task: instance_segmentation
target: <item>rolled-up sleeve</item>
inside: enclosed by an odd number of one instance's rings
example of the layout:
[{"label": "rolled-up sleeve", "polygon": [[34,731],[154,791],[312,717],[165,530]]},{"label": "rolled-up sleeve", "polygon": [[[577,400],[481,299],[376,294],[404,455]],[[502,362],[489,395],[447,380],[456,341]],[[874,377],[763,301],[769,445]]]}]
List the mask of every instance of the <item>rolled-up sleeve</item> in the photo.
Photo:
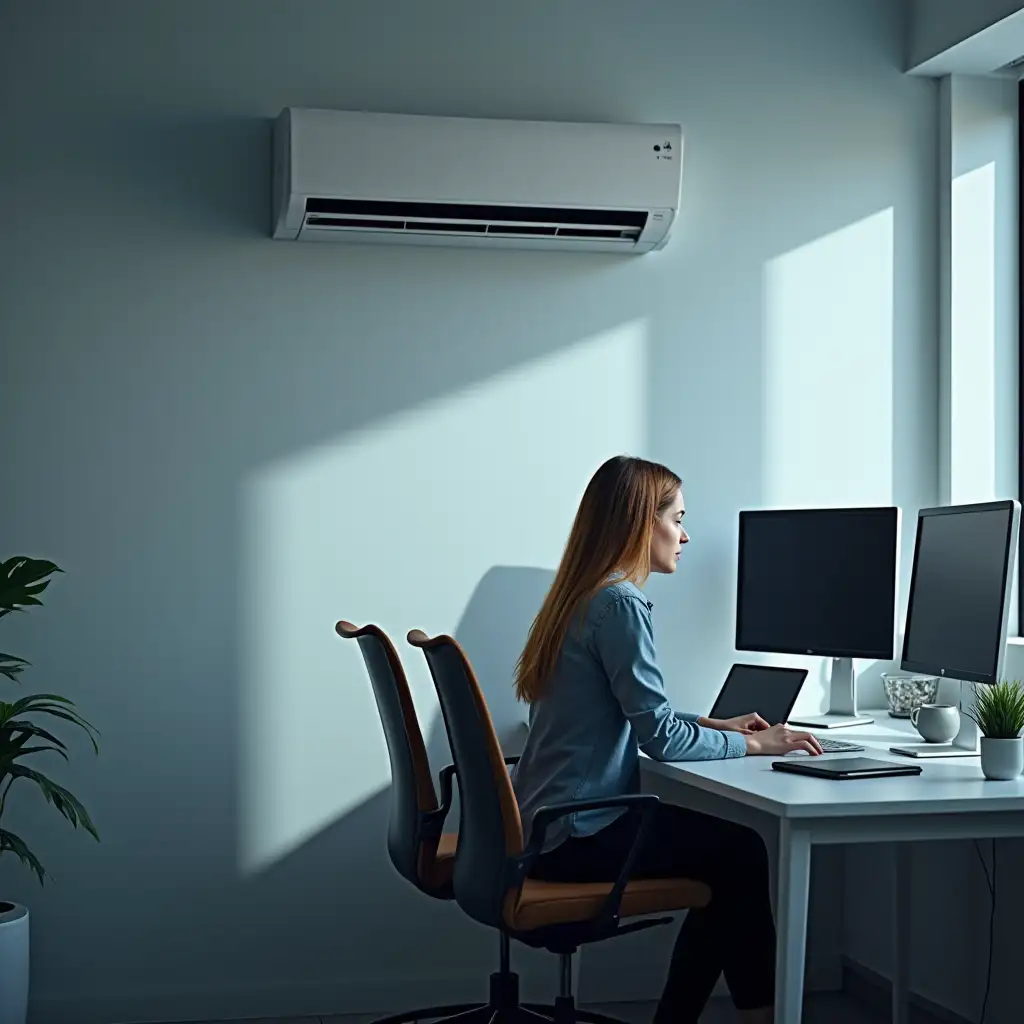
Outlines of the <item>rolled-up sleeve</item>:
[{"label": "rolled-up sleeve", "polygon": [[698,715],[675,712],[668,701],[661,672],[657,662],[650,608],[638,598],[626,595],[611,605],[596,625],[593,637],[594,646],[609,679],[612,691],[631,725],[641,750],[656,761],[708,760],[742,756],[747,752],[742,734],[706,728],[697,724]]}]

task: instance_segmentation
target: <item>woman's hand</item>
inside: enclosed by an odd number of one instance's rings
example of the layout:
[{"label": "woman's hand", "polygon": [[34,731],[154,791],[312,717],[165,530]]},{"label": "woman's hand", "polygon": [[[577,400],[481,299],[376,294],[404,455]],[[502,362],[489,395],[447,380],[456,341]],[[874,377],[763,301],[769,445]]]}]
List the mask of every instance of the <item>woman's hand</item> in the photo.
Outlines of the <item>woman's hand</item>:
[{"label": "woman's hand", "polygon": [[697,724],[722,731],[737,732],[747,735],[769,729],[769,724],[758,713],[753,713],[734,717],[727,719],[716,719],[700,718]]},{"label": "woman's hand", "polygon": [[793,751],[801,750],[813,755],[822,754],[822,749],[817,739],[810,733],[791,730],[783,724],[780,724],[746,736],[747,753],[758,755],[785,755]]}]

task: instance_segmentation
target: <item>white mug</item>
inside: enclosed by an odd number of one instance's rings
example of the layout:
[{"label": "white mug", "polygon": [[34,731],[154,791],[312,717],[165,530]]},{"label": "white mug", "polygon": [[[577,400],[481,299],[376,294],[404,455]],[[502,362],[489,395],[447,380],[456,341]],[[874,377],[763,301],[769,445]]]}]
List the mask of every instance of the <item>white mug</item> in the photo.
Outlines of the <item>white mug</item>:
[{"label": "white mug", "polygon": [[957,707],[952,705],[925,704],[911,710],[911,722],[926,741],[936,743],[946,743],[952,741],[959,731],[960,721],[960,713]]}]

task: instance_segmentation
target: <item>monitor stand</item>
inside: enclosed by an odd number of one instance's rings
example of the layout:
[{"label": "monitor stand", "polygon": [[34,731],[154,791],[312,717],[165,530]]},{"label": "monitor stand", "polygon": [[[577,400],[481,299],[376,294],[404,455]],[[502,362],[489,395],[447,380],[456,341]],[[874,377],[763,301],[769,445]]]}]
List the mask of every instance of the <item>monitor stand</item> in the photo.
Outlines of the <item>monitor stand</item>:
[{"label": "monitor stand", "polygon": [[855,674],[852,658],[834,658],[831,665],[830,686],[827,712],[823,715],[790,718],[789,724],[798,727],[820,729],[834,729],[873,724],[873,718],[858,714],[856,703]]},{"label": "monitor stand", "polygon": [[973,698],[973,688],[966,697],[964,689],[972,684],[961,682],[959,703],[960,717],[959,731],[951,743],[938,743],[922,742],[890,747],[891,752],[915,758],[940,758],[978,756],[980,752],[980,731],[977,725],[964,711],[965,701]]}]

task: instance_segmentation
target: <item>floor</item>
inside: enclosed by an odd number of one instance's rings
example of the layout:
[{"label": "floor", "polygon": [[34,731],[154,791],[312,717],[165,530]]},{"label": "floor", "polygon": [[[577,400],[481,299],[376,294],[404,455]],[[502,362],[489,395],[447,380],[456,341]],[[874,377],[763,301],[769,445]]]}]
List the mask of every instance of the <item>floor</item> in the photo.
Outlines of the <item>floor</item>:
[{"label": "floor", "polygon": [[[841,994],[810,995],[806,1001],[803,1024],[884,1024],[883,1020]],[[640,1005],[620,1005],[596,1008],[631,1024],[649,1024],[653,1008]],[[701,1024],[737,1024],[738,1019],[730,1001],[716,998],[701,1017]]]},{"label": "floor", "polygon": [[[806,1004],[803,1024],[884,1024],[883,1019],[864,1009],[860,1005],[841,995],[810,995]],[[372,1017],[358,1016],[333,1016],[318,1018],[279,1018],[248,1021],[234,1021],[230,1024],[370,1024]],[[649,1024],[654,1007],[642,1004],[619,1004],[590,1008],[621,1019],[629,1024]],[[716,999],[701,1018],[701,1024],[737,1024],[736,1014],[728,1000]],[[226,1024],[226,1022],[207,1022],[207,1024]]]}]

